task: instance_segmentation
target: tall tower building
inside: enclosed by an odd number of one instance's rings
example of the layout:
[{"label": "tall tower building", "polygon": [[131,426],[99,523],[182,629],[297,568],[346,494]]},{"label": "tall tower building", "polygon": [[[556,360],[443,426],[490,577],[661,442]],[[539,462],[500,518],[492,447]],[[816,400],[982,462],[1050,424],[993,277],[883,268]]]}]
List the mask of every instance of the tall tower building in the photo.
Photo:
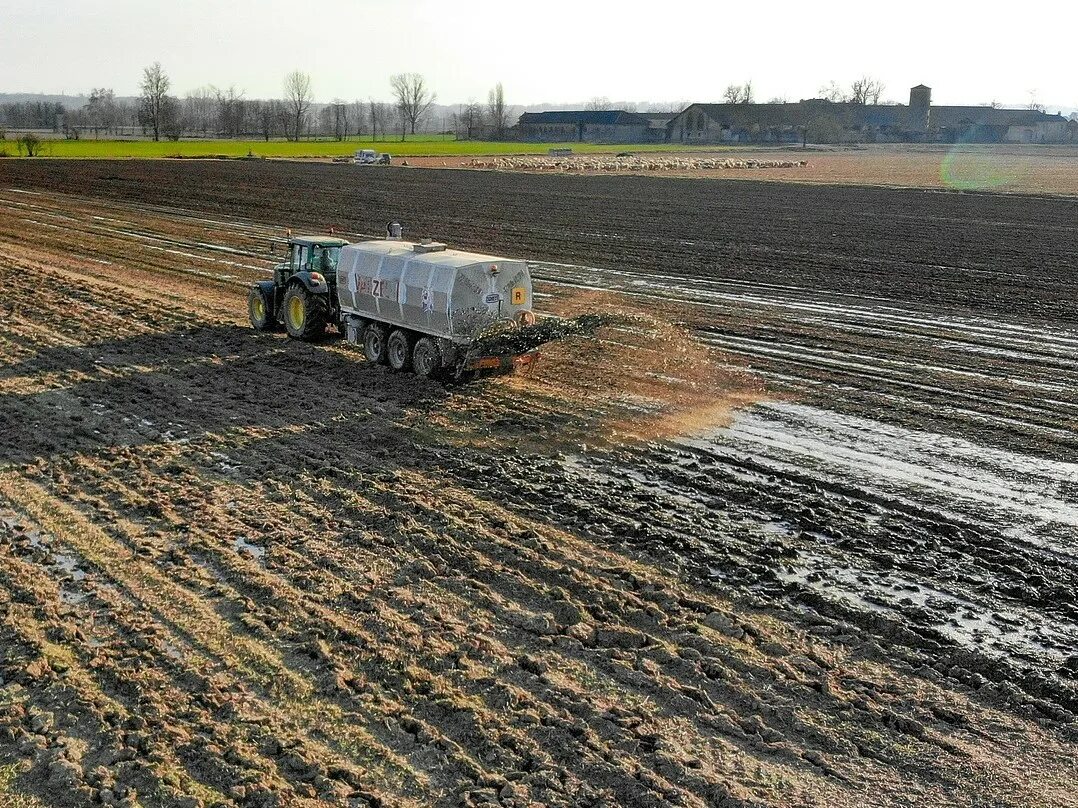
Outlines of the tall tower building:
[{"label": "tall tower building", "polygon": [[910,95],[908,117],[908,126],[910,130],[924,133],[928,131],[930,123],[931,91],[930,87],[921,84],[911,88]]}]

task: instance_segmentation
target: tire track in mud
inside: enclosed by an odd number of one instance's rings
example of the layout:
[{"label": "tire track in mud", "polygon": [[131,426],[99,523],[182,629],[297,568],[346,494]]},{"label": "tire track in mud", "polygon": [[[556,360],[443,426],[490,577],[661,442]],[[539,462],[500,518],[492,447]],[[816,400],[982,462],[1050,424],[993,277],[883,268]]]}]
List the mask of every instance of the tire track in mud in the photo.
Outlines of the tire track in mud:
[{"label": "tire track in mud", "polygon": [[[915,488],[889,489],[754,437],[750,423],[698,440],[594,448],[593,426],[536,386],[496,384],[452,391],[366,366],[342,346],[300,346],[232,327],[242,316],[242,297],[228,286],[186,274],[183,256],[156,253],[124,265],[128,251],[108,244],[93,259],[117,252],[115,265],[89,264],[76,251],[55,267],[26,253],[33,233],[19,234],[17,264],[50,282],[44,296],[23,289],[6,301],[0,416],[16,440],[3,449],[6,506],[28,525],[27,491],[41,491],[41,507],[59,508],[177,594],[141,615],[124,567],[96,565],[71,547],[89,549],[68,523],[48,537],[85,575],[77,581],[22,539],[0,541],[0,757],[19,747],[34,766],[22,777],[39,794],[69,778],[77,794],[134,788],[141,804],[863,804],[863,794],[897,803],[915,791],[924,804],[1039,798],[1045,804],[1074,804],[1065,738],[1073,731],[1073,686],[1017,640],[1002,649],[1003,663],[967,636],[947,636],[934,603],[920,616],[886,587],[913,585],[1002,617],[1048,615],[1021,640],[1057,644],[1049,659],[1062,663],[1075,618],[1052,587],[1071,588],[1075,557],[1041,527],[1041,543],[998,529],[999,511],[954,507]],[[291,715],[297,696],[266,689],[266,674],[248,668],[229,646],[272,650],[284,682],[311,681],[318,710],[336,709],[321,727]],[[844,568],[877,600],[860,603],[824,596],[805,579],[814,572],[846,587]],[[506,447],[531,435],[567,435],[563,453]],[[404,765],[404,780],[363,773],[374,757]],[[88,729],[119,703],[118,734]],[[779,403],[771,431],[804,432]],[[125,311],[105,318],[100,299],[122,299]],[[190,232],[191,242],[228,243],[228,235]],[[798,327],[825,336],[832,324],[805,319]],[[148,231],[180,227],[154,211]],[[1006,620],[977,617],[1004,641]],[[354,745],[335,742],[354,728],[368,734]],[[148,727],[127,726],[150,706]],[[950,326],[927,324],[924,342]]]}]

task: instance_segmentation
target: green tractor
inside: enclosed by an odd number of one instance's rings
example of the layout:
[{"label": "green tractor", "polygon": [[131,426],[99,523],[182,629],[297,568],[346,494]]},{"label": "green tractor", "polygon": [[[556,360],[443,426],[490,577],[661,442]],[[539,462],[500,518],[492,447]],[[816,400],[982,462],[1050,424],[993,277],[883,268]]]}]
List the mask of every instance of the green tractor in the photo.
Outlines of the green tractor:
[{"label": "green tractor", "polygon": [[248,310],[251,324],[258,331],[274,331],[282,324],[290,337],[303,340],[315,340],[322,336],[328,323],[339,324],[340,318],[336,288],[336,277],[341,248],[350,242],[339,238],[320,236],[288,238],[288,259],[274,267],[272,280],[260,281],[252,286],[248,300]]}]

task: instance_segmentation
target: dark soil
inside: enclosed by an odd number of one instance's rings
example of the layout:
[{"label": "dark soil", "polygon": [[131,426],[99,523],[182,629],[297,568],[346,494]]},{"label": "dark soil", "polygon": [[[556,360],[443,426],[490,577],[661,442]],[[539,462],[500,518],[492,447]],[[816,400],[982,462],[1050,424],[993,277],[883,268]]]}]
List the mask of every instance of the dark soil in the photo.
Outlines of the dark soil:
[{"label": "dark soil", "polygon": [[791,185],[746,181],[719,183],[636,177],[559,177],[473,171],[393,168],[368,173],[351,166],[265,161],[258,163],[34,160],[0,162],[0,185],[92,194],[97,197],[186,207],[210,215],[238,216],[277,225],[382,235],[387,220],[400,219],[410,236],[439,238],[454,246],[516,256],[614,268],[645,269],[686,277],[713,277],[770,282],[830,292],[867,293],[894,300],[982,312],[1078,320],[1073,290],[1074,256],[1078,249],[1078,199],[890,189]]}]

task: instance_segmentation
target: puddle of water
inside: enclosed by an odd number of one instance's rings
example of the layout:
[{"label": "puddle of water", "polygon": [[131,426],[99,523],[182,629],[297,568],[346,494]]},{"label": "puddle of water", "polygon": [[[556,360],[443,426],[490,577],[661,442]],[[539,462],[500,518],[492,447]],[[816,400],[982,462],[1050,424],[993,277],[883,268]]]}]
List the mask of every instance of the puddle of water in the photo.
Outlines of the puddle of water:
[{"label": "puddle of water", "polygon": [[779,469],[814,469],[827,476],[849,481],[863,489],[935,506],[943,513],[976,519],[1000,529],[1019,530],[1023,540],[1058,549],[1078,546],[1078,502],[1069,493],[1078,487],[1078,463],[1055,461],[1011,452],[936,433],[914,431],[799,404],[767,402],[740,413],[730,427],[703,438],[684,442],[706,451],[732,445]]},{"label": "puddle of water", "polygon": [[34,548],[41,548],[45,546],[39,531],[33,530],[27,530],[25,525],[21,519],[12,512],[6,512],[0,515],[0,522],[3,526],[5,531],[26,540]]},{"label": "puddle of water", "polygon": [[60,598],[62,602],[68,605],[75,606],[84,602],[88,599],[88,595],[84,593],[72,590],[66,587],[61,587]]},{"label": "puddle of water", "polygon": [[79,567],[79,561],[73,556],[64,553],[54,552],[52,554],[53,563],[73,578],[75,582],[80,582],[85,579],[86,575],[85,571]]},{"label": "puddle of water", "polygon": [[1032,609],[994,609],[990,614],[981,606],[963,598],[889,572],[885,575],[869,574],[855,568],[845,567],[828,556],[802,553],[798,566],[776,569],[777,576],[782,582],[800,584],[834,600],[845,600],[858,608],[879,613],[897,613],[923,626],[928,615],[928,625],[959,645],[1002,654],[1012,654],[1042,661],[1047,658],[1057,664],[1066,656],[1075,639],[1073,635],[1047,622]]},{"label": "puddle of water", "polygon": [[73,606],[81,604],[87,600],[88,594],[73,588],[86,579],[87,573],[79,565],[78,559],[73,556],[60,552],[52,552],[52,563],[72,578],[72,582],[65,581],[60,584],[60,600],[66,604]]},{"label": "puddle of water", "polygon": [[799,531],[787,523],[780,521],[766,521],[756,524],[764,533],[777,535],[786,538],[792,537],[798,535]]},{"label": "puddle of water", "polygon": [[161,645],[162,649],[168,657],[176,661],[181,662],[185,660],[186,656],[180,648],[168,640],[162,640]]},{"label": "puddle of water", "polygon": [[266,548],[260,545],[249,542],[245,537],[237,537],[233,543],[234,550],[241,553],[245,551],[251,553],[260,563],[264,563],[266,552]]},{"label": "puddle of water", "polygon": [[44,563],[57,567],[71,579],[60,583],[60,600],[68,605],[78,605],[87,599],[88,595],[73,588],[71,584],[78,585],[87,577],[86,571],[79,566],[79,560],[73,555],[52,550],[43,540],[40,532],[35,530],[27,531],[18,517],[9,511],[0,515],[0,524],[8,531],[25,538],[33,548],[42,549],[49,553],[49,557]]}]

